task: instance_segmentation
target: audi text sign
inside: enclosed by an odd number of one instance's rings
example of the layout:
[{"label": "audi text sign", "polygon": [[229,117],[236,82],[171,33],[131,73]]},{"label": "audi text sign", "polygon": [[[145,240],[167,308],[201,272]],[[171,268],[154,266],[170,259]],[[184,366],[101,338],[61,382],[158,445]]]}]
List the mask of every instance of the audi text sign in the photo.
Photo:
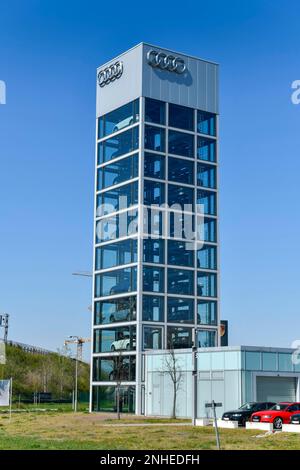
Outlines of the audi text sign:
[{"label": "audi text sign", "polygon": [[123,62],[119,61],[118,61],[113,64],[99,71],[98,76],[98,82],[100,87],[103,87],[117,79],[119,79],[123,73]]},{"label": "audi text sign", "polygon": [[182,58],[172,55],[168,55],[162,52],[158,52],[154,50],[150,50],[147,54],[147,61],[150,66],[164,70],[181,74],[185,72],[186,68],[185,62]]}]

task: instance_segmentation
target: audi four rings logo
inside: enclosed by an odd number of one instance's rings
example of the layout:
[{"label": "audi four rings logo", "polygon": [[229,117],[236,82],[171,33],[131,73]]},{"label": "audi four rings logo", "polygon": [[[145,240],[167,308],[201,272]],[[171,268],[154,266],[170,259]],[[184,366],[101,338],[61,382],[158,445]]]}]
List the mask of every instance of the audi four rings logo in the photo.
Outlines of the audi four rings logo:
[{"label": "audi four rings logo", "polygon": [[147,54],[147,60],[149,65],[153,67],[159,68],[163,70],[167,70],[171,72],[175,72],[181,75],[186,70],[186,66],[184,61],[182,58],[173,56],[174,55],[168,55],[162,52],[158,52],[154,50],[150,50]]},{"label": "audi four rings logo", "polygon": [[123,72],[123,62],[119,61],[115,62],[115,63],[104,69],[99,71],[98,76],[98,82],[101,88],[108,84],[114,81],[115,80],[120,78]]}]

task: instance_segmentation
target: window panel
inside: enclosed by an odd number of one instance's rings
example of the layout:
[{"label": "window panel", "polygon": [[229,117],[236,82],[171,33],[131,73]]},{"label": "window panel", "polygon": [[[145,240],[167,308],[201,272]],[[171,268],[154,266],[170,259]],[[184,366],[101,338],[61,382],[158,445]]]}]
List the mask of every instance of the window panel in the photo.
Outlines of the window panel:
[{"label": "window panel", "polygon": [[169,157],[168,162],[168,180],[177,182],[189,184],[194,185],[194,162],[187,160],[177,158],[173,157]]},{"label": "window panel", "polygon": [[159,179],[165,179],[165,156],[156,154],[149,153],[145,153],[144,158],[144,176],[147,177]]},{"label": "window panel", "polygon": [[197,320],[198,324],[207,325],[216,325],[217,323],[217,302],[213,301],[208,301],[200,300],[202,301],[198,301],[197,308]]},{"label": "window panel", "polygon": [[94,330],[94,353],[112,352],[123,351],[132,351],[136,349],[136,326],[125,326],[119,327],[115,326],[117,327],[112,327]]},{"label": "window panel", "polygon": [[216,162],[216,144],[214,140],[200,137],[198,137],[197,140],[197,159],[212,162]]},{"label": "window panel", "polygon": [[207,165],[206,165],[202,163],[198,163],[197,166],[197,185],[200,186],[208,188],[216,189],[216,170],[215,166]]},{"label": "window panel", "polygon": [[171,130],[169,132],[169,153],[170,153],[187,157],[194,158],[194,135]]},{"label": "window panel", "polygon": [[164,290],[164,268],[152,267],[148,266],[144,266],[143,269],[143,290],[146,292],[163,292]]},{"label": "window panel", "polygon": [[169,207],[178,210],[182,210],[192,212],[194,211],[194,189],[188,187],[169,184],[168,187],[168,203]]},{"label": "window panel", "polygon": [[162,337],[163,329],[162,327],[158,327],[144,326],[143,329],[143,350],[161,349],[162,347]]},{"label": "window panel", "polygon": [[143,295],[143,321],[151,321],[164,322],[164,298],[163,296],[159,296]]},{"label": "window panel", "polygon": [[144,204],[147,205],[160,205],[164,204],[165,200],[165,184],[163,183],[150,181],[145,179],[144,184]]},{"label": "window panel", "polygon": [[134,128],[123,132],[113,137],[107,139],[103,141],[98,144],[98,165],[138,149],[139,143],[139,131],[138,127],[134,127]]},{"label": "window panel", "polygon": [[202,111],[198,111],[197,114],[197,131],[200,133],[209,135],[214,136],[216,135],[216,117],[214,114]]},{"label": "window panel", "polygon": [[114,132],[120,131],[128,126],[133,124],[139,120],[139,100],[137,99],[103,116],[98,119],[98,138],[101,138]]},{"label": "window panel", "polygon": [[181,241],[169,240],[168,243],[168,264],[172,265],[192,267],[194,266],[194,250],[188,249],[187,245],[185,241]]},{"label": "window panel", "polygon": [[106,324],[117,322],[134,321],[136,320],[136,296],[130,296],[126,297],[114,299],[109,299],[101,301],[96,301],[94,305],[94,321],[95,325]]},{"label": "window panel", "polygon": [[[92,386],[92,411],[116,412],[117,408],[117,387],[109,385],[110,386]],[[135,413],[135,386],[121,386],[119,389],[119,408],[121,412]]]},{"label": "window panel", "polygon": [[160,210],[158,210],[151,208],[151,210],[144,210],[143,213],[143,231],[145,235],[154,238],[156,238],[163,235],[163,221],[164,213]]},{"label": "window panel", "polygon": [[187,349],[192,347],[192,330],[191,328],[181,327],[168,327],[167,334],[168,349]]},{"label": "window panel", "polygon": [[152,239],[145,239],[143,242],[143,261],[147,263],[155,263],[164,264],[164,240]]},{"label": "window panel", "polygon": [[165,103],[161,101],[148,98],[145,98],[145,121],[158,124],[165,125],[165,107],[166,107]]},{"label": "window panel", "polygon": [[199,232],[198,238],[200,241],[207,242],[216,242],[217,240],[217,228],[216,221],[217,220],[206,217],[198,217],[197,220],[198,220],[197,225],[198,223],[198,234]]},{"label": "window panel", "polygon": [[97,173],[97,189],[98,191],[114,185],[122,183],[126,181],[134,178],[138,176],[138,153],[129,157],[125,158],[121,160],[107,165],[99,169]]},{"label": "window panel", "polygon": [[186,130],[194,131],[194,109],[169,103],[169,126]]},{"label": "window panel", "polygon": [[195,236],[194,231],[195,233],[195,218],[193,215],[185,213],[175,212],[169,211],[170,238],[180,238],[188,240],[194,240]]},{"label": "window panel", "polygon": [[216,270],[217,268],[217,250],[215,246],[206,245],[197,250],[197,267],[203,269],[209,269]]},{"label": "window panel", "polygon": [[206,191],[202,190],[198,190],[197,193],[197,205],[201,205],[200,212],[209,215],[216,215],[216,193],[214,192]]},{"label": "window panel", "polygon": [[98,382],[99,381],[135,381],[136,364],[136,360],[135,356],[131,356],[117,355],[119,356],[104,357],[106,358],[96,357],[93,358],[93,380]]},{"label": "window panel", "polygon": [[173,294],[194,295],[194,271],[187,270],[183,270],[172,268],[168,268],[168,292]]},{"label": "window panel", "polygon": [[194,323],[194,299],[188,299],[174,298],[168,297],[168,322],[173,323]]},{"label": "window panel", "polygon": [[96,222],[96,243],[100,243],[105,241],[114,240],[123,237],[136,234],[138,233],[138,210],[134,210],[130,211],[127,211],[120,214],[117,214],[111,217],[107,217]]},{"label": "window panel", "polygon": [[198,346],[199,348],[204,347],[215,347],[216,345],[216,331],[214,330],[198,330],[197,338],[198,340]]},{"label": "window panel", "polygon": [[217,278],[216,274],[208,273],[198,272],[197,277],[198,291],[197,295],[201,297],[216,297],[217,295]]},{"label": "window panel", "polygon": [[106,245],[102,247],[96,247],[95,268],[97,270],[111,268],[115,266],[133,263],[137,261],[137,240],[130,239],[119,242]]},{"label": "window panel", "polygon": [[101,216],[127,208],[138,203],[138,180],[133,183],[127,184],[117,188],[108,190],[102,193],[97,195],[97,212],[98,216]]},{"label": "window panel", "polygon": [[165,130],[162,128],[146,125],[145,128],[145,148],[151,150],[163,152],[165,152]]},{"label": "window panel", "polygon": [[136,291],[136,268],[125,268],[99,274],[95,275],[95,297],[99,297],[111,295],[115,295],[132,291]]}]

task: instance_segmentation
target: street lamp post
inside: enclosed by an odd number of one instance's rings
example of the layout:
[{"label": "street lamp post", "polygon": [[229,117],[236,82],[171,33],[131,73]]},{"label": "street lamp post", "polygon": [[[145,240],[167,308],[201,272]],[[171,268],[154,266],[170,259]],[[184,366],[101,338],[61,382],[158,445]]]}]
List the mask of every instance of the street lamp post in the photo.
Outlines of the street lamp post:
[{"label": "street lamp post", "polygon": [[76,344],[76,348],[75,367],[75,383],[74,402],[74,412],[77,412],[78,404],[78,365],[79,359],[78,355],[80,339],[79,336],[75,336],[73,335],[68,337],[71,339],[74,339]]}]

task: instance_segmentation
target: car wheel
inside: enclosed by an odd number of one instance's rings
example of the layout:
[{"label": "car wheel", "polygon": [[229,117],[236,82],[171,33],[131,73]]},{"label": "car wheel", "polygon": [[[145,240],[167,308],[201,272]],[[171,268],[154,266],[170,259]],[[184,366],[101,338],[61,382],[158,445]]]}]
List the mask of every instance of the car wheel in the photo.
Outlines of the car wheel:
[{"label": "car wheel", "polygon": [[273,422],[273,428],[277,430],[283,429],[282,428],[283,421],[282,418],[278,417],[276,417]]},{"label": "car wheel", "polygon": [[112,322],[110,323],[115,322],[115,318],[114,315],[111,315],[110,318],[110,322]]},{"label": "car wheel", "polygon": [[111,347],[111,351],[115,351],[115,346],[113,344]]},{"label": "car wheel", "polygon": [[129,350],[130,349],[130,345],[129,342],[126,346],[126,350]]}]

